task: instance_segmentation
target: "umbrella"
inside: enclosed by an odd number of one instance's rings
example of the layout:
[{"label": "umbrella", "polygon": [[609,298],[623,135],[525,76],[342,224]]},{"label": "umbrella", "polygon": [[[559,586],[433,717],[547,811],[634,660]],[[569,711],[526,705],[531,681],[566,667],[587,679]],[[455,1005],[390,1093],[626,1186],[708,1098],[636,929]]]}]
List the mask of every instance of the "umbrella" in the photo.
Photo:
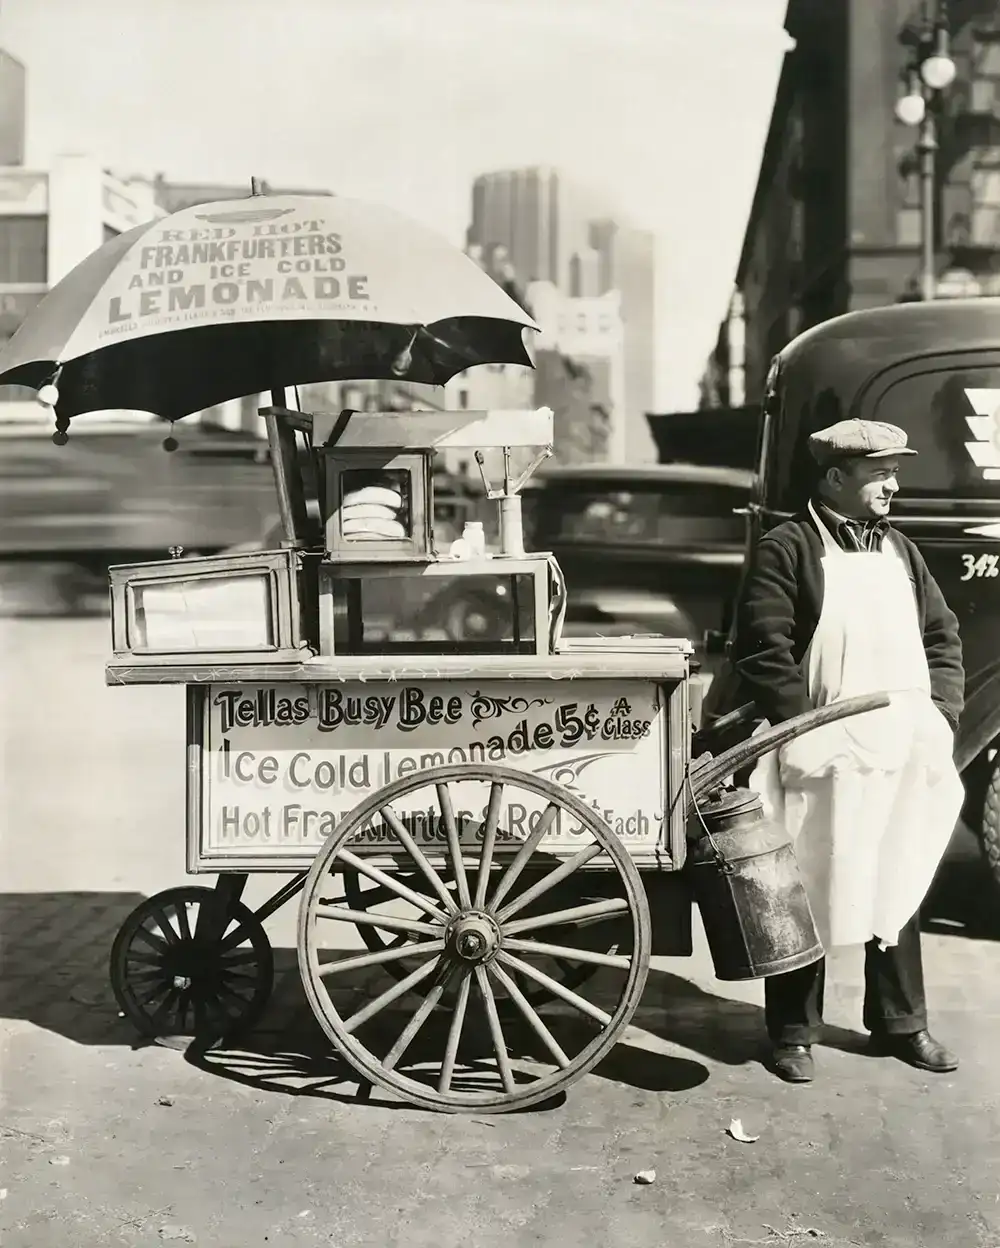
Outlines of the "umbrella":
[{"label": "umbrella", "polygon": [[171,421],[233,398],[294,385],[344,379],[398,379],[441,385],[458,372],[482,363],[531,365],[522,331],[539,327],[476,263],[441,237],[387,208],[340,197],[286,195],[197,205],[139,226],[104,244],[62,279],[31,312],[0,355],[0,384],[31,385],[53,401],[60,431],[76,414],[112,408],[151,411]]}]

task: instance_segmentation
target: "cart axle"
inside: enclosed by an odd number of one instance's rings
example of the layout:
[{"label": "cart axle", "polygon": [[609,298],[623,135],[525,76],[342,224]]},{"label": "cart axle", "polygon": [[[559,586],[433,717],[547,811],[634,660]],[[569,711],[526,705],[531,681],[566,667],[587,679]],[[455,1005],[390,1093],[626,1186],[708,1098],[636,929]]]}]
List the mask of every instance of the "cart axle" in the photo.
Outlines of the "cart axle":
[{"label": "cart axle", "polygon": [[449,926],[448,933],[449,944],[459,959],[472,964],[481,964],[494,957],[500,948],[501,940],[500,930],[497,924],[487,913],[480,911],[467,911],[458,915]]}]

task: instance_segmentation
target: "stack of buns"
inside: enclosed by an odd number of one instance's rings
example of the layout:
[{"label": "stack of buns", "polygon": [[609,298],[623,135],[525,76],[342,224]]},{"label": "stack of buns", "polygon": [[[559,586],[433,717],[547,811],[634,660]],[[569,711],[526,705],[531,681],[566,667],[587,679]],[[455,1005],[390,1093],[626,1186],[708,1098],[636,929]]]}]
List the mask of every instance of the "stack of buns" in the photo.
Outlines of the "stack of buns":
[{"label": "stack of buns", "polygon": [[366,485],[345,493],[340,511],[341,531],[344,537],[353,541],[399,539],[405,539],[410,535],[399,519],[404,500],[400,492],[394,488],[384,485]]}]

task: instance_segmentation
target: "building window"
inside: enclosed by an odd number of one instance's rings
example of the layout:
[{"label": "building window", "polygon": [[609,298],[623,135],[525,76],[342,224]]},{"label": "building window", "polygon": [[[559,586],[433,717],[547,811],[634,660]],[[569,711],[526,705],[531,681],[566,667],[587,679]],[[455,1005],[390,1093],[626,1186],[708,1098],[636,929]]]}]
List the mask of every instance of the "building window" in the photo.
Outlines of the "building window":
[{"label": "building window", "polygon": [[970,240],[974,246],[1000,247],[1000,146],[983,150],[979,153],[970,180],[972,204]]},{"label": "building window", "polygon": [[467,410],[469,406],[469,391],[466,389],[460,389],[458,392],[458,398],[459,408],[462,410]]},{"label": "building window", "polygon": [[47,216],[0,216],[0,284],[45,284],[47,280]]},{"label": "building window", "polygon": [[989,114],[994,112],[1000,104],[1000,82],[985,78],[976,78],[971,85],[971,110],[977,114]]}]

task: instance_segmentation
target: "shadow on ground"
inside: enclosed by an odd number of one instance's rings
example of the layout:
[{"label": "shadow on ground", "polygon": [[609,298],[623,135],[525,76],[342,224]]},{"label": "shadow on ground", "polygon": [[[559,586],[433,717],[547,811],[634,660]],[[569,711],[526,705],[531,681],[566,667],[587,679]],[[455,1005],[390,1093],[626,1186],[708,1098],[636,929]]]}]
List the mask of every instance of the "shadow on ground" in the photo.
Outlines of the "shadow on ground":
[{"label": "shadow on ground", "polygon": [[[0,1018],[26,1022],[82,1045],[137,1047],[144,1043],[120,1014],[108,979],[108,960],[115,934],[129,912],[145,898],[141,894],[126,892],[0,894]],[[651,1092],[680,1092],[708,1080],[710,1070],[697,1058],[734,1067],[759,1060],[764,1029],[761,1007],[708,992],[679,975],[653,969],[633,1025],[644,1034],[628,1033],[594,1070],[599,1077]],[[401,1106],[360,1083],[358,1073],[335,1054],[306,1002],[293,949],[275,950],[276,988],[262,1023],[237,1046],[206,1052],[186,1051],[186,1061],[214,1075],[256,1089],[335,1100]],[[1000,939],[1000,915],[993,883],[977,860],[967,859],[945,863],[924,907],[924,931],[974,939]],[[447,1013],[431,1018],[407,1055],[415,1062],[441,1055]],[[586,1028],[558,1011],[546,1020],[557,1040],[571,1055],[584,1047]],[[469,1070],[493,1050],[486,1026],[471,1032],[462,1058]],[[536,1040],[518,1016],[504,1024],[511,1046],[530,1056]],[[824,1044],[850,1052],[861,1051],[865,1037],[853,1031],[830,1027]],[[410,1017],[395,1006],[385,1012],[392,1041]],[[368,991],[361,983],[353,991]]]},{"label": "shadow on ground", "polygon": [[992,877],[986,864],[977,853],[946,862],[941,868],[922,908],[922,930],[929,933],[958,936],[977,940],[1000,941],[1000,888]]}]

